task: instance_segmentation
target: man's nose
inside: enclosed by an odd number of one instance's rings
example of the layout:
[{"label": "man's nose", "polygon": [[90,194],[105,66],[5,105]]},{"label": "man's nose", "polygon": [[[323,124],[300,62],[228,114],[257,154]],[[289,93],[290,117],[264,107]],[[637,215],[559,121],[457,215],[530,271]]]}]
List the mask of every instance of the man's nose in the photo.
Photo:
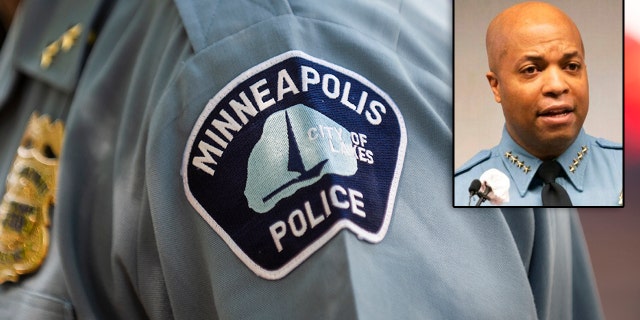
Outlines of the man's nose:
[{"label": "man's nose", "polygon": [[544,71],[544,75],[543,94],[546,96],[559,96],[569,92],[569,88],[566,77],[567,76],[561,68],[557,67],[549,67]]}]

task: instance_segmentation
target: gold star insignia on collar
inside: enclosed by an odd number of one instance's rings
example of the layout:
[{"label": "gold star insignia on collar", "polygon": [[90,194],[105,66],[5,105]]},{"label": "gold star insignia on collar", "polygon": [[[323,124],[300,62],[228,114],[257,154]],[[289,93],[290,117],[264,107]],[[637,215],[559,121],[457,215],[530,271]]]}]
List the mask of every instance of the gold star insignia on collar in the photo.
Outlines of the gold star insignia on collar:
[{"label": "gold star insignia on collar", "polygon": [[515,164],[518,168],[523,170],[526,175],[531,169],[531,166],[525,166],[525,162],[519,160],[517,155],[513,155],[512,151],[507,151],[509,152],[505,152],[504,156],[513,164]]},{"label": "gold star insignia on collar", "polygon": [[573,162],[569,167],[569,169],[571,173],[575,173],[576,170],[579,165],[588,151],[588,147],[586,146],[582,146],[581,151],[580,150],[577,154],[577,158],[575,158],[574,157]]}]

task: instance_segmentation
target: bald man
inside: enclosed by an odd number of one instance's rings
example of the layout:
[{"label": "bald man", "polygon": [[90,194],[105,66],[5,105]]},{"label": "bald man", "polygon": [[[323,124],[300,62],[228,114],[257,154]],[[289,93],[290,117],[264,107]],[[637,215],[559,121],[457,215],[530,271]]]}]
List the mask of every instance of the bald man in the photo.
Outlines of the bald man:
[{"label": "bald man", "polygon": [[505,121],[501,142],[490,150],[483,150],[455,171],[455,206],[484,205],[567,207],[574,206],[618,206],[623,204],[622,183],[622,145],[590,136],[584,131],[583,126],[589,107],[589,89],[584,47],[579,30],[570,17],[550,4],[538,2],[525,2],[506,9],[494,18],[487,29],[486,42],[489,70],[486,76],[496,102],[501,104]]}]

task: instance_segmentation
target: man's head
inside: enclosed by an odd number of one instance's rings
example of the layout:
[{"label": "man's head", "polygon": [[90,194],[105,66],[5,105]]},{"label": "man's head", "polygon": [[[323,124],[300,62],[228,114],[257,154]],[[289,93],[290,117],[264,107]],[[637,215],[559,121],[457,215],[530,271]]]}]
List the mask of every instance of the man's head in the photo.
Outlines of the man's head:
[{"label": "man's head", "polygon": [[527,2],[510,7],[498,15],[489,25],[486,37],[486,44],[490,70],[486,75],[494,95],[495,100],[502,105],[507,130],[516,143],[535,156],[543,160],[555,158],[564,152],[573,142],[579,133],[587,114],[589,102],[588,83],[583,43],[578,29],[571,19],[556,7],[541,2]]}]

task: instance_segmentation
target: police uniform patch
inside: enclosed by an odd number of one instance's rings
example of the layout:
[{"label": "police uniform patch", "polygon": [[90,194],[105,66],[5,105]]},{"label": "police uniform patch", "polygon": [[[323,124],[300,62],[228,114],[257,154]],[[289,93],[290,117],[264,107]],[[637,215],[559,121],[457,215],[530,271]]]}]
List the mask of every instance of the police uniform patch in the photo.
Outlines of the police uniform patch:
[{"label": "police uniform patch", "polygon": [[406,147],[406,132],[403,118],[392,100],[381,90],[365,78],[351,71],[299,51],[290,51],[262,63],[243,73],[226,86],[210,100],[195,124],[186,146],[181,173],[186,194],[191,204],[248,267],[261,277],[268,279],[281,279],[327,242],[342,229],[348,229],[364,240],[374,243],[382,241],[389,225]]}]

